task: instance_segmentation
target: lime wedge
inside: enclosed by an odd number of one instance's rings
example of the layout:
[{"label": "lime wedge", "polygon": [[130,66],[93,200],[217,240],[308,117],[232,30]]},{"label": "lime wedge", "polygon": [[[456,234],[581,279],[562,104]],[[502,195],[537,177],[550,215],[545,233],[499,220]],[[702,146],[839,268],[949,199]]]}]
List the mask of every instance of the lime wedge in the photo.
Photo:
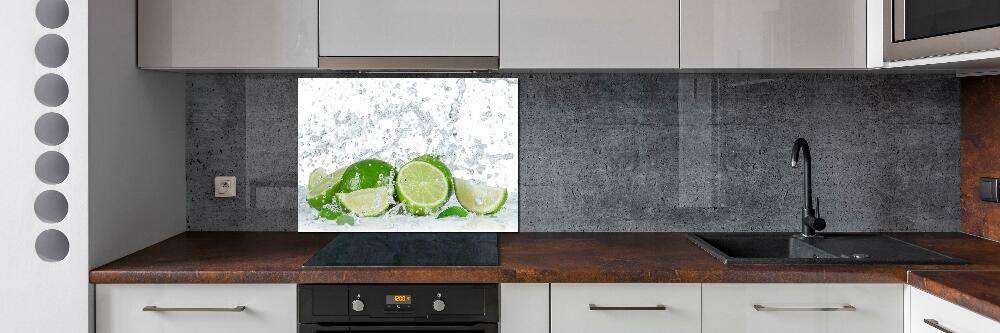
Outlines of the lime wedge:
[{"label": "lime wedge", "polygon": [[350,193],[338,193],[335,195],[338,203],[346,212],[365,217],[375,217],[383,214],[392,206],[393,190],[390,186],[383,187],[357,190]]},{"label": "lime wedge", "polygon": [[317,168],[310,174],[309,181],[307,185],[307,201],[310,206],[318,210],[323,210],[325,205],[332,203],[333,199],[333,195],[339,188],[339,184],[343,174],[347,168],[345,167],[328,174],[323,168]]},{"label": "lime wedge", "polygon": [[466,209],[457,206],[453,206],[446,209],[442,211],[438,214],[437,219],[445,218],[450,217],[467,217],[469,213]]},{"label": "lime wedge", "polygon": [[507,199],[507,189],[500,187],[492,187],[479,184],[472,181],[455,178],[454,180],[456,197],[461,205],[463,207],[469,211],[479,214],[493,214],[499,211]]},{"label": "lime wedge", "polygon": [[422,160],[414,160],[407,163],[400,168],[395,185],[396,192],[408,212],[415,215],[426,215],[436,210],[446,203],[451,193],[449,172],[443,164],[436,165]]}]

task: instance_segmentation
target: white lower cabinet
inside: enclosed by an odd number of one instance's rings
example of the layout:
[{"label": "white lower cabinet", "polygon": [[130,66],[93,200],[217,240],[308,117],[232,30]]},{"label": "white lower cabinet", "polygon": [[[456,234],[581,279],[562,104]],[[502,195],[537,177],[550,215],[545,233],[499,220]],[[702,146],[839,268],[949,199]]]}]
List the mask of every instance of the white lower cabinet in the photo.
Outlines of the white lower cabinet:
[{"label": "white lower cabinet", "polygon": [[824,333],[853,332],[903,333],[904,294],[905,286],[901,284],[703,284],[703,333],[764,333],[801,332]]},{"label": "white lower cabinet", "polygon": [[235,332],[244,333],[293,333],[297,331],[296,308],[296,286],[292,284],[183,284],[102,284],[96,286],[96,333],[166,333],[170,332],[199,333]]},{"label": "white lower cabinet", "polygon": [[501,333],[549,333],[549,283],[502,283],[500,287],[500,321],[499,328]]},{"label": "white lower cabinet", "polygon": [[551,332],[556,333],[619,332],[640,333],[649,332],[696,333],[701,331],[701,284],[551,284]]},{"label": "white lower cabinet", "polygon": [[939,333],[943,332],[964,333],[995,333],[1000,332],[1000,323],[957,305],[939,298],[916,288],[909,287],[910,312],[909,323],[910,333]]}]

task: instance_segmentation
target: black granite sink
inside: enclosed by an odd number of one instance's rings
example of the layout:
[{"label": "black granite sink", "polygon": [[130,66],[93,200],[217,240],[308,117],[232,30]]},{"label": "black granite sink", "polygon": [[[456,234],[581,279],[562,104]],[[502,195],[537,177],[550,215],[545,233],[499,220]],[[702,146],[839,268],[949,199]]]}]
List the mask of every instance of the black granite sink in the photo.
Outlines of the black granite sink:
[{"label": "black granite sink", "polygon": [[727,265],[732,264],[966,264],[964,260],[928,249],[882,234],[842,233],[825,234],[818,238],[798,238],[792,233],[689,233],[688,238],[697,245]]}]

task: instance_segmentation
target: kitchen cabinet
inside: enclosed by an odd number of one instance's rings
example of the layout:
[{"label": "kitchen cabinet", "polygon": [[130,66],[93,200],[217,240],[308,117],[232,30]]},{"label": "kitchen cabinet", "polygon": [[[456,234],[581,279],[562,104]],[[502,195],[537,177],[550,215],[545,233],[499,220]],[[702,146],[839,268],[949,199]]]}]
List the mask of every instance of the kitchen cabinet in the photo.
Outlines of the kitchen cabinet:
[{"label": "kitchen cabinet", "polygon": [[957,305],[944,300],[916,288],[908,287],[909,297],[909,308],[908,325],[910,329],[907,333],[939,333],[944,332],[967,333],[975,333],[1000,332],[1000,322],[995,321]]},{"label": "kitchen cabinet", "polygon": [[500,67],[508,69],[644,69],[678,68],[679,29],[680,25],[678,0],[634,0],[612,1],[588,0],[503,0],[500,16]]},{"label": "kitchen cabinet", "polygon": [[[681,0],[680,68],[822,68],[869,68],[868,50],[878,53],[874,58],[881,58],[881,31],[878,24],[868,24],[868,17],[882,19],[875,13],[868,14],[868,0],[831,1],[827,0]],[[880,9],[881,2],[872,0],[879,6],[872,5],[872,9]],[[869,36],[879,42],[869,45]]]},{"label": "kitchen cabinet", "polygon": [[138,0],[138,50],[139,68],[181,69],[246,68],[316,68],[318,63],[317,54],[318,12],[316,0]]},{"label": "kitchen cabinet", "polygon": [[296,309],[297,305],[296,286],[292,284],[271,284],[267,285],[245,284],[229,284],[225,285],[211,284],[102,284],[96,286],[96,333],[161,332],[207,333],[212,332],[271,333],[293,333],[297,331]]},{"label": "kitchen cabinet", "polygon": [[398,0],[319,0],[319,55],[324,57],[499,57],[499,0],[424,0],[420,1]]},{"label": "kitchen cabinet", "polygon": [[701,331],[701,284],[632,284],[626,283],[604,284],[588,284],[560,283],[551,285],[551,332],[629,332],[633,333],[654,332],[696,333]]},{"label": "kitchen cabinet", "polygon": [[824,333],[847,332],[903,332],[904,285],[900,284],[703,284],[703,333],[764,332],[807,332]]},{"label": "kitchen cabinet", "polygon": [[549,283],[505,283],[500,285],[500,329],[501,333],[549,333]]}]

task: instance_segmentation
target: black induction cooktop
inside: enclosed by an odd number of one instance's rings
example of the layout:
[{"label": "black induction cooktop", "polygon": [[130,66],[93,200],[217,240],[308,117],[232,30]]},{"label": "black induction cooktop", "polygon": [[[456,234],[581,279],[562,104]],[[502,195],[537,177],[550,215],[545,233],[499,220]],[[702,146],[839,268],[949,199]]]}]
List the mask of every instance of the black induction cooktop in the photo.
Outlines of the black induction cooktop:
[{"label": "black induction cooktop", "polygon": [[302,265],[306,267],[348,266],[494,266],[499,265],[498,235],[494,233],[347,233],[338,235],[311,258]]}]

